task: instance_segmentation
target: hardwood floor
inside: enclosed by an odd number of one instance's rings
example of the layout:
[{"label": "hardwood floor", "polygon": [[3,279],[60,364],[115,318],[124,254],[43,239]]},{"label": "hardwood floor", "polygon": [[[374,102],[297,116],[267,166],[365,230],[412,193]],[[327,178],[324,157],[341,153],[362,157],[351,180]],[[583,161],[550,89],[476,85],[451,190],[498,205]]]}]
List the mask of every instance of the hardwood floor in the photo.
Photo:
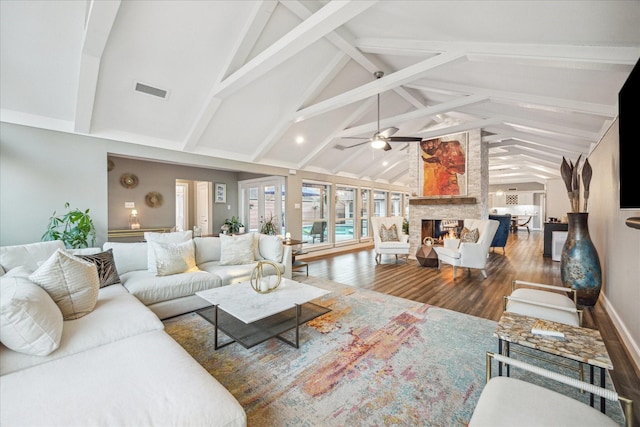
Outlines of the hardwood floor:
[{"label": "hardwood floor", "polygon": [[[368,249],[314,258],[312,252],[303,259],[309,263],[309,275],[321,277],[350,285],[393,295],[488,319],[498,320],[502,312],[502,296],[510,294],[511,280],[518,279],[561,286],[559,263],[542,256],[543,236],[542,231],[522,231],[510,235],[504,253],[498,248],[489,254],[488,279],[483,279],[481,272],[477,270],[458,269],[457,276],[454,282],[451,266],[443,265],[442,269],[422,267],[414,260],[396,262],[394,256],[383,256],[381,265],[376,264],[373,249]],[[599,301],[594,308],[584,308],[583,326],[598,329],[601,333],[615,369],[610,372],[617,391],[622,395],[634,401],[634,426],[640,426],[640,375],[602,305]]]}]

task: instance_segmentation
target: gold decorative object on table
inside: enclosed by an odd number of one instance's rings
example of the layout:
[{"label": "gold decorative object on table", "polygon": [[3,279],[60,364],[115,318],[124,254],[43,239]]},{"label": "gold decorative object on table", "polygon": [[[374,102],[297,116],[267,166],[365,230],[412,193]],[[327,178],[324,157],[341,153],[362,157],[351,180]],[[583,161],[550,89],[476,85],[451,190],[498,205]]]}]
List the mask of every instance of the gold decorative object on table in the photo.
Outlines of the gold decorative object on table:
[{"label": "gold decorative object on table", "polygon": [[[269,261],[259,261],[252,272],[250,280],[251,286],[256,292],[264,294],[275,290],[281,282],[281,273],[276,263]],[[263,271],[265,264],[271,265],[276,272],[276,276],[265,276]]]}]

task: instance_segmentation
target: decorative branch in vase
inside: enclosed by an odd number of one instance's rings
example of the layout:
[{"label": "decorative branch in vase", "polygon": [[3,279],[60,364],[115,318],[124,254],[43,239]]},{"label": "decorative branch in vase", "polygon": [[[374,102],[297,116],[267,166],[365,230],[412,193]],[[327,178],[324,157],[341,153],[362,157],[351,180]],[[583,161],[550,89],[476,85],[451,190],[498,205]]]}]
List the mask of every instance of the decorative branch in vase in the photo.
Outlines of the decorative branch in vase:
[{"label": "decorative branch in vase", "polygon": [[[587,157],[584,161],[582,168],[582,176],[578,173],[581,155],[577,159],[575,166],[570,160],[568,163],[564,157],[560,168],[563,181],[567,190],[572,213],[587,212],[588,208],[588,203],[590,183],[592,176],[592,170]],[[583,211],[580,210],[580,181],[582,181],[583,189]]]},{"label": "decorative branch in vase", "polygon": [[[572,210],[567,214],[568,220],[568,234],[562,251],[560,269],[562,282],[564,286],[575,290],[577,295],[577,303],[582,306],[594,306],[598,299],[602,284],[602,273],[598,253],[590,237],[587,212],[592,169],[587,158],[585,159],[581,169],[581,176],[578,172],[581,156],[579,156],[575,165],[564,158],[560,169],[562,178],[566,186]],[[583,188],[582,195],[584,199],[581,212],[580,195],[580,185],[581,181]]]}]

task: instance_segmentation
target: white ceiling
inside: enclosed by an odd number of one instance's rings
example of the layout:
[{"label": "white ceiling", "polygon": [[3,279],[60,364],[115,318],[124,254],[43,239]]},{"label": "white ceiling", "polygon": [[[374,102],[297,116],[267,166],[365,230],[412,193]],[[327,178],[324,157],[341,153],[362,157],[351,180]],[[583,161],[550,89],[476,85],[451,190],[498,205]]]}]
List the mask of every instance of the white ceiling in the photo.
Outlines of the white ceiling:
[{"label": "white ceiling", "polygon": [[[434,137],[481,127],[490,149],[490,184],[544,181],[558,177],[562,156],[575,160],[579,154],[587,155],[617,116],[617,93],[640,56],[640,1],[300,1],[1,1],[0,99],[2,121],[83,134],[187,152],[409,186],[406,143],[392,142],[392,151],[373,150],[368,144],[346,150],[335,148],[365,142],[376,130],[376,95],[380,93],[380,127],[398,126],[397,136]],[[166,100],[134,91],[137,82],[169,91]],[[379,69],[386,73],[380,80],[372,74]]]}]

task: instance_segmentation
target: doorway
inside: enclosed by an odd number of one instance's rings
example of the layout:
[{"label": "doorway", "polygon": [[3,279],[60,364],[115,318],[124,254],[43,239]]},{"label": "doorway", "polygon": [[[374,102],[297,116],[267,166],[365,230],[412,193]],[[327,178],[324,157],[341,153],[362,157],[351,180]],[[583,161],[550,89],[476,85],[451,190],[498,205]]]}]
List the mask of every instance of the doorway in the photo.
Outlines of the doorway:
[{"label": "doorway", "polygon": [[176,230],[187,230],[191,229],[195,226],[199,227],[203,235],[207,235],[212,234],[212,222],[213,224],[212,210],[213,182],[204,181],[195,181],[180,179],[176,179]]},{"label": "doorway", "polygon": [[284,234],[285,226],[285,182],[283,177],[270,177],[244,181],[239,182],[239,191],[241,203],[240,210],[240,217],[248,232],[259,232],[261,228],[261,222],[273,218],[279,234]]}]

